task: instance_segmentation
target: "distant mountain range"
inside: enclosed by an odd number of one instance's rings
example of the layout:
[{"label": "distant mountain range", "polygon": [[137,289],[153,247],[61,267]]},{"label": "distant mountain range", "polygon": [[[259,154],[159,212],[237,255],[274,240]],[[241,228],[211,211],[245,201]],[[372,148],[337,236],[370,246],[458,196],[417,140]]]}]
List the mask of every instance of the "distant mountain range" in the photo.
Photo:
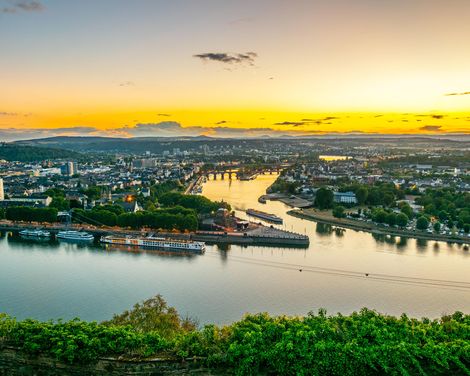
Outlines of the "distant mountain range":
[{"label": "distant mountain range", "polygon": [[29,140],[17,141],[9,145],[41,147],[46,148],[61,149],[65,151],[86,152],[117,152],[142,153],[146,151],[153,153],[161,153],[166,150],[171,152],[175,148],[182,150],[198,149],[205,144],[209,146],[236,145],[241,144],[254,146],[269,143],[290,143],[311,141],[326,144],[352,145],[383,144],[395,143],[400,140],[401,145],[428,144],[436,145],[455,144],[465,147],[470,144],[470,137],[464,135],[442,136],[376,135],[336,135],[331,136],[290,137],[278,138],[213,138],[205,136],[186,137],[146,137],[124,138],[86,136],[82,137],[72,136],[61,136]]}]

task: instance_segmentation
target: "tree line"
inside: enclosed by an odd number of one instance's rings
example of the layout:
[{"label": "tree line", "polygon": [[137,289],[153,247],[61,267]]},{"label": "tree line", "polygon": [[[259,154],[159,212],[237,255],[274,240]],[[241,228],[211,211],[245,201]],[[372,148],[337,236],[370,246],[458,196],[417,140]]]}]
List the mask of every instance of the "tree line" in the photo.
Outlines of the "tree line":
[{"label": "tree line", "polygon": [[160,296],[140,304],[105,323],[87,322],[76,319],[71,321],[45,322],[30,319],[19,321],[0,313],[0,345],[13,346],[23,353],[34,356],[43,355],[70,364],[83,365],[92,363],[103,357],[145,358],[163,356],[176,360],[191,358],[201,358],[207,367],[241,375],[269,374],[288,375],[457,375],[468,375],[470,371],[470,316],[459,312],[433,320],[426,318],[418,319],[410,318],[404,314],[399,317],[384,315],[365,308],[349,315],[327,315],[325,310],[320,309],[317,314],[311,313],[304,317],[271,316],[266,313],[245,316],[242,320],[223,327],[211,324],[197,330],[194,322],[182,319],[174,308],[168,307]]}]

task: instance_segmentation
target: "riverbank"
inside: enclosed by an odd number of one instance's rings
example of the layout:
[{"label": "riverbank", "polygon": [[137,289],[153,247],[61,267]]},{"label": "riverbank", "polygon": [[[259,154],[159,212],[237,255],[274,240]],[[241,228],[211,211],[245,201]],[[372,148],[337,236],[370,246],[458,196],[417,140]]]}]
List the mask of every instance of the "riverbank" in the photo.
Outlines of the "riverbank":
[{"label": "riverbank", "polygon": [[243,232],[227,231],[197,231],[184,233],[174,232],[157,232],[151,229],[133,230],[119,228],[115,227],[109,228],[74,224],[70,225],[60,224],[35,224],[5,221],[0,221],[0,231],[20,231],[24,229],[45,229],[55,234],[60,231],[69,230],[85,231],[90,233],[97,237],[113,234],[139,236],[144,236],[149,233],[154,233],[159,236],[172,239],[199,241],[216,244],[266,245],[284,247],[308,247],[309,243],[309,237],[307,236],[271,227],[258,225]]},{"label": "riverbank", "polygon": [[470,245],[470,239],[454,236],[450,236],[438,234],[404,230],[397,228],[381,227],[369,222],[362,222],[344,218],[344,219],[335,217],[328,211],[321,211],[314,209],[305,209],[301,210],[291,210],[287,212],[287,214],[304,219],[328,224],[344,228],[367,232],[374,234],[401,236],[411,238],[430,240],[439,241]]}]

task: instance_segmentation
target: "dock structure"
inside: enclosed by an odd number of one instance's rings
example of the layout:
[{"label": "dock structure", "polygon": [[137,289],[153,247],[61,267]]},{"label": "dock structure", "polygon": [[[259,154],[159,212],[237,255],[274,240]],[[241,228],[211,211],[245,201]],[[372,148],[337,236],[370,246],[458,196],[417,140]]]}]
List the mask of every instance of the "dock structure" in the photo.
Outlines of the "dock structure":
[{"label": "dock structure", "polygon": [[258,227],[242,232],[205,231],[198,231],[190,236],[193,240],[202,241],[209,243],[215,243],[255,245],[269,245],[283,247],[299,247],[304,248],[308,247],[310,242],[308,236],[300,234],[282,230],[276,228],[263,226],[258,226]]}]

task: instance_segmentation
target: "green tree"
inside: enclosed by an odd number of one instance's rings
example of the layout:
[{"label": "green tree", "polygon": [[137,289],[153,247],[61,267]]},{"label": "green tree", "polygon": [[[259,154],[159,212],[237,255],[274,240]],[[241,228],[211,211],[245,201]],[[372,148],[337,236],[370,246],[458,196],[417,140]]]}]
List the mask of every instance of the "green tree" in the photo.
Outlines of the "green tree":
[{"label": "green tree", "polygon": [[333,207],[334,200],[333,199],[334,196],[332,191],[328,189],[322,187],[317,190],[315,198],[314,205],[320,209],[324,210],[325,209],[329,209]]},{"label": "green tree", "polygon": [[97,186],[92,186],[87,189],[84,192],[87,197],[91,200],[96,200],[100,198],[101,196],[101,188]]},{"label": "green tree", "polygon": [[394,213],[388,213],[386,216],[385,221],[388,225],[393,226],[396,224],[396,214]]},{"label": "green tree", "polygon": [[355,192],[357,200],[359,205],[363,205],[365,204],[369,193],[367,187],[363,186],[360,186]]},{"label": "green tree", "polygon": [[420,230],[425,230],[428,228],[429,224],[429,222],[427,218],[423,216],[420,216],[417,220],[416,224],[416,228]]},{"label": "green tree", "polygon": [[345,208],[343,206],[339,205],[338,205],[333,208],[333,212],[332,213],[334,217],[339,218],[344,218],[346,216],[345,213]]},{"label": "green tree", "polygon": [[378,209],[373,215],[373,220],[376,222],[381,223],[385,223],[386,221],[387,216],[387,212],[382,209]]},{"label": "green tree", "polygon": [[441,228],[441,223],[439,222],[435,222],[433,226],[435,232],[438,233],[440,232]]},{"label": "green tree", "polygon": [[406,227],[406,226],[408,223],[409,219],[407,215],[403,213],[398,213],[396,217],[396,224],[400,227]]},{"label": "green tree", "polygon": [[413,210],[409,204],[405,202],[401,203],[399,207],[400,207],[400,211],[405,214],[408,218],[409,219],[413,218]]},{"label": "green tree", "polygon": [[132,310],[127,310],[121,314],[113,316],[111,320],[104,322],[105,325],[112,326],[131,326],[135,331],[146,333],[153,332],[157,332],[165,338],[172,337],[179,333],[194,330],[197,326],[194,320],[181,318],[175,308],[168,305],[160,294],[141,303],[136,303]]}]

